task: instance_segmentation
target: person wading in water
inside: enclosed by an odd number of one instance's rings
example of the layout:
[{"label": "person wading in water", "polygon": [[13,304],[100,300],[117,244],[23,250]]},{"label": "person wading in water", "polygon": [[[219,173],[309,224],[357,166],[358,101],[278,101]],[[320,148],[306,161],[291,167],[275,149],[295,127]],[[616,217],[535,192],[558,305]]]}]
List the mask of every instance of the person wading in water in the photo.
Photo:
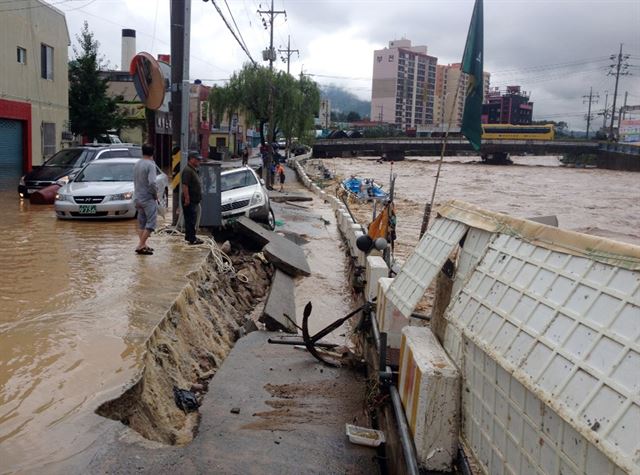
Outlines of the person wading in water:
[{"label": "person wading in water", "polygon": [[143,144],[142,149],[143,158],[137,161],[134,167],[134,185],[135,205],[137,212],[139,242],[135,250],[136,254],[147,255],[152,255],[154,250],[146,245],[147,240],[156,227],[158,206],[157,199],[158,199],[156,181],[156,165],[153,158],[154,150],[153,146],[149,144]]}]

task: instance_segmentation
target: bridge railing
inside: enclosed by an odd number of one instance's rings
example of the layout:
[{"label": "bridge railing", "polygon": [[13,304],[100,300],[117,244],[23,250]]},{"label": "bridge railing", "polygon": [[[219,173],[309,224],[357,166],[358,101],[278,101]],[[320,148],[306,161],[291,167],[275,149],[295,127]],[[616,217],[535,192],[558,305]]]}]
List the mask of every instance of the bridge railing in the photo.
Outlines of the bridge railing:
[{"label": "bridge railing", "polygon": [[636,145],[627,144],[621,143],[600,143],[600,150],[603,150],[612,152],[616,152],[634,155],[640,155],[640,146]]}]

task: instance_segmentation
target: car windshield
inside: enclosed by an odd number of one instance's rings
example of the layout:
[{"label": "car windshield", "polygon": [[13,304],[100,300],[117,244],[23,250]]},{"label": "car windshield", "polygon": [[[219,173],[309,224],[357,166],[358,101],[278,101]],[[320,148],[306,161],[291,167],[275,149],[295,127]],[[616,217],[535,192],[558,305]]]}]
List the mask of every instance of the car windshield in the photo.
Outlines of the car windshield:
[{"label": "car windshield", "polygon": [[44,166],[69,167],[78,167],[88,155],[93,154],[93,151],[82,149],[68,149],[59,151],[43,164]]},{"label": "car windshield", "polygon": [[248,186],[255,185],[257,181],[254,174],[248,170],[243,170],[235,172],[221,175],[221,180],[222,184],[221,188],[222,192],[245,187]]},{"label": "car windshield", "polygon": [[108,161],[94,161],[84,168],[74,181],[79,182],[132,182],[134,165],[133,163],[115,163]]}]

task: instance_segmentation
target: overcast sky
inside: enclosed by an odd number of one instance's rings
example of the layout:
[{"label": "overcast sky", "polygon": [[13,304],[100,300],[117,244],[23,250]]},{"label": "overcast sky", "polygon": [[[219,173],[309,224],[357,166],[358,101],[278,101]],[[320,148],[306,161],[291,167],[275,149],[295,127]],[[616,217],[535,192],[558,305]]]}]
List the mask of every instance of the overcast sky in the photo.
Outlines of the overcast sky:
[{"label": "overcast sky", "polygon": [[[617,105],[621,106],[625,91],[629,92],[628,104],[640,104],[640,0],[484,0],[484,69],[492,73],[491,86],[520,85],[531,94],[536,119],[566,120],[573,129],[584,129],[587,106],[582,100],[591,86],[600,99],[592,106],[596,113],[604,108],[606,91],[611,105],[615,79],[607,74],[613,62],[609,58],[623,42],[623,54],[629,54],[629,75],[621,77]],[[332,83],[343,86],[361,98],[370,100],[373,51],[388,46],[389,40],[405,37],[417,45],[427,45],[429,54],[437,57],[439,64],[460,62],[474,0],[275,0],[274,10],[286,10],[287,15],[277,15],[274,24],[274,47],[284,49],[290,34],[292,48],[301,52],[292,56],[291,72],[298,75],[302,68],[322,84]],[[66,13],[72,44],[85,19],[101,45],[101,50],[113,66],[120,65],[120,37],[122,27],[137,30],[137,50],[154,54],[170,52],[169,0],[48,0]],[[191,79],[224,80],[249,59],[238,45],[211,2],[192,0]],[[261,63],[261,52],[270,42],[257,11],[269,9],[270,0],[214,0],[230,24],[236,23],[253,58]],[[277,68],[286,70],[286,64],[278,60]],[[600,116],[594,123],[603,124]]]}]

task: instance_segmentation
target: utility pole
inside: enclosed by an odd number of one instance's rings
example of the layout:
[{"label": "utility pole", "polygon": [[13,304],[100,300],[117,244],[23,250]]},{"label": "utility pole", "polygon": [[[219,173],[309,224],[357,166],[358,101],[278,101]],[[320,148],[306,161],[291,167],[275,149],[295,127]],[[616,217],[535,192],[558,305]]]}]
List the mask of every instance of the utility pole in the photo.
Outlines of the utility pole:
[{"label": "utility pole", "polygon": [[[267,163],[263,165],[263,177],[267,183],[267,187],[271,189],[273,177],[270,171],[273,158],[273,143],[275,139],[275,132],[273,123],[274,119],[273,88],[273,63],[276,58],[273,46],[273,29],[274,19],[277,15],[282,14],[286,15],[286,11],[274,11],[274,0],[271,0],[271,8],[268,10],[258,10],[258,14],[268,14],[270,31],[270,43],[268,53],[263,55],[263,59],[268,59],[270,72],[268,111],[268,134],[267,132],[268,148]],[[263,18],[263,24],[266,28],[267,26]]]},{"label": "utility pole", "polygon": [[620,109],[618,117],[618,135],[620,130],[621,121],[623,118],[623,113],[626,117],[626,109],[627,105],[628,91],[626,91],[625,94],[624,103],[622,107]]},{"label": "utility pole", "polygon": [[591,86],[589,96],[583,96],[583,102],[584,104],[588,97],[588,112],[586,116],[587,123],[586,136],[587,141],[589,139],[590,123],[592,118],[591,111],[591,106],[592,102],[598,103],[597,102],[600,96],[596,95],[595,98],[593,95],[592,88]]},{"label": "utility pole", "polygon": [[[170,20],[171,44],[171,101],[172,137],[174,146],[180,144],[180,176],[187,164],[189,119],[189,71],[191,0],[171,0]],[[177,223],[178,215],[182,205],[180,181],[173,191],[173,224]]]},{"label": "utility pole", "polygon": [[286,50],[280,49],[278,49],[278,52],[283,53],[287,53],[286,58],[282,57],[282,60],[287,63],[287,74],[290,74],[290,58],[293,52],[297,53],[299,58],[299,50],[297,49],[293,49],[295,50],[290,49],[290,35],[288,35],[288,39],[287,48]]},{"label": "utility pole", "polygon": [[[606,120],[608,115],[607,111],[608,101],[608,91],[605,91],[605,100],[604,109],[601,115],[603,115],[603,123],[602,127],[603,133],[606,128]],[[597,114],[600,115],[600,114],[601,113]]]},{"label": "utility pole", "polygon": [[[622,44],[621,42],[619,52],[617,56],[617,60],[616,64],[610,65],[611,69],[608,73],[608,75],[615,75],[616,79],[615,84],[613,100],[611,121],[610,124],[609,135],[610,139],[613,139],[613,127],[616,108],[616,103],[619,80],[620,75],[628,75],[628,63],[625,62],[629,57],[629,55],[622,55]],[[616,59],[616,55],[613,55],[609,58],[613,60]],[[613,72],[613,68],[615,68],[615,73]]]}]

